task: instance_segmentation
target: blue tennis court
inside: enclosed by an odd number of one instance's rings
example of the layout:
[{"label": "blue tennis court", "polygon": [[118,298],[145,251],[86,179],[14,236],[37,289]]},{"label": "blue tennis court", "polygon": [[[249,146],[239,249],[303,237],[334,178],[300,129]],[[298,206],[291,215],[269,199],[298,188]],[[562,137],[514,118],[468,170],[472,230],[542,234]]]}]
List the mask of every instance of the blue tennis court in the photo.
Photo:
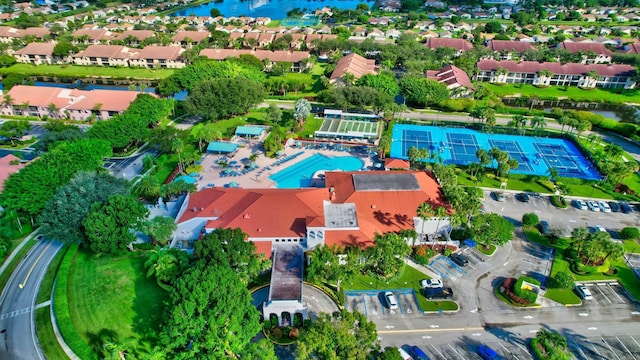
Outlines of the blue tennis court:
[{"label": "blue tennis court", "polygon": [[469,129],[457,128],[443,128],[430,126],[410,125],[395,125],[392,134],[391,157],[404,159],[408,159],[408,149],[412,147],[425,148],[431,153],[437,153],[445,164],[466,165],[473,162],[478,162],[476,155],[477,150],[482,149],[488,151],[494,147],[506,152],[519,163],[518,169],[511,172],[516,174],[547,175],[549,168],[556,168],[561,176],[579,178],[591,180],[600,180],[601,176],[593,164],[585,158],[571,141],[555,138],[543,138],[513,135],[493,134],[488,134]]}]

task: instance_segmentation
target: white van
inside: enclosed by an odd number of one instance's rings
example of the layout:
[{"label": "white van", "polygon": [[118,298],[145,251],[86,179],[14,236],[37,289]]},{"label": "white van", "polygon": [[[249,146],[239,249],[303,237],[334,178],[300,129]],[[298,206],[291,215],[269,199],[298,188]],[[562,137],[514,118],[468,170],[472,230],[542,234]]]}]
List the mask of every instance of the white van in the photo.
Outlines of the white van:
[{"label": "white van", "polygon": [[402,359],[405,360],[413,360],[413,359],[406,351],[399,347],[398,350]]},{"label": "white van", "polygon": [[587,288],[585,285],[580,284],[576,284],[576,287],[575,287],[578,294],[582,299],[586,300],[590,300],[593,298],[591,293]]}]

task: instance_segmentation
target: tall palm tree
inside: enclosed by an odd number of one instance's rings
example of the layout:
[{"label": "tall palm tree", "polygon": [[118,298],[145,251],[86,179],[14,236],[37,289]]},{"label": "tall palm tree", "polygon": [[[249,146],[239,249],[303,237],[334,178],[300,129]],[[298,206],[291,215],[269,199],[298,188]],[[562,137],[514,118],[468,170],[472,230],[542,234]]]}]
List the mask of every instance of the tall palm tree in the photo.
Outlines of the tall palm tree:
[{"label": "tall palm tree", "polygon": [[179,138],[174,138],[171,142],[171,150],[178,155],[178,166],[181,172],[182,170],[183,172],[182,153],[184,150],[184,142]]},{"label": "tall palm tree", "polygon": [[379,139],[378,146],[378,156],[380,159],[384,159],[386,155],[386,152],[389,151],[391,144],[391,139],[388,135],[384,135]]},{"label": "tall palm tree", "polygon": [[426,220],[434,216],[434,210],[431,204],[427,202],[423,202],[425,203],[420,204],[417,210],[417,216],[425,220]]},{"label": "tall palm tree", "polygon": [[434,215],[437,219],[438,221],[437,223],[436,234],[439,230],[439,228],[441,220],[442,220],[449,216],[449,214],[447,210],[444,206],[440,206],[435,209]]}]

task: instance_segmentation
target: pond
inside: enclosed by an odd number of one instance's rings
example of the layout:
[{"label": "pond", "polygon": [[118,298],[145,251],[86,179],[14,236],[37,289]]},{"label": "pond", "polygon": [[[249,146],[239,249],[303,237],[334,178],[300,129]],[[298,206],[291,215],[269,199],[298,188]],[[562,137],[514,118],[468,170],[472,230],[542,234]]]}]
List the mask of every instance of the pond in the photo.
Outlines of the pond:
[{"label": "pond", "polygon": [[[225,0],[217,3],[213,1],[208,3],[178,11],[170,15],[173,16],[188,16],[192,15],[201,16],[210,16],[210,12],[212,8],[218,9],[223,16],[228,17],[236,16],[269,17],[274,20],[280,20],[286,18],[288,12],[296,8],[302,9],[306,12],[312,12],[316,9],[320,9],[324,7],[335,7],[341,9],[355,9],[358,4],[366,2],[363,0],[249,0],[245,1],[233,0]],[[369,2],[369,6],[374,5]]]}]

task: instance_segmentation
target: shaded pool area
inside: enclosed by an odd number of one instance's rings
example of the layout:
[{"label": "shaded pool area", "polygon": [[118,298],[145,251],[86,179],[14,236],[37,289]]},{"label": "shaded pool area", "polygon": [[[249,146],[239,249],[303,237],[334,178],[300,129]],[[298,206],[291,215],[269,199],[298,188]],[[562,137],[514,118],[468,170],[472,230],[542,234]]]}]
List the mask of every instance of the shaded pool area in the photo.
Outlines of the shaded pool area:
[{"label": "shaded pool area", "polygon": [[460,128],[443,128],[430,126],[410,125],[395,125],[392,135],[391,157],[403,159],[408,159],[408,151],[410,147],[426,148],[432,154],[436,154],[432,162],[439,156],[445,164],[467,165],[478,160],[475,155],[477,150],[482,149],[488,151],[494,147],[509,153],[509,156],[519,162],[519,168],[511,172],[517,174],[548,175],[549,168],[556,168],[561,176],[591,180],[599,180],[601,176],[593,164],[588,160],[584,156],[571,141],[565,139],[482,133],[475,130]]},{"label": "shaded pool area", "polygon": [[269,179],[275,182],[277,188],[300,188],[309,187],[311,182],[312,177],[318,170],[331,170],[354,171],[362,169],[364,165],[363,161],[357,157],[349,156],[331,157],[317,153],[308,158],[290,166],[270,176]]}]

